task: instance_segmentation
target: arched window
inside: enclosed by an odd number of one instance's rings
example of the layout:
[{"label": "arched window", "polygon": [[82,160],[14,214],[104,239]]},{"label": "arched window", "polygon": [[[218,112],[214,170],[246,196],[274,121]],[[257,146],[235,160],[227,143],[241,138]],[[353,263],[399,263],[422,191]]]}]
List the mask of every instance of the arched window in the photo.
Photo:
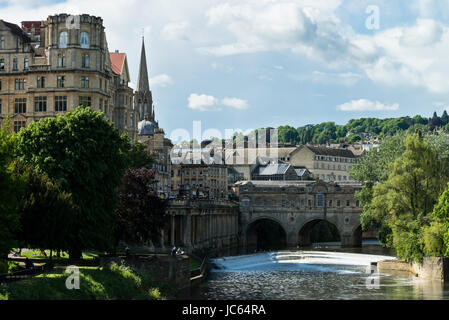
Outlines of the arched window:
[{"label": "arched window", "polygon": [[64,31],[60,33],[59,40],[59,48],[67,48],[68,36],[67,32],[65,31]]},{"label": "arched window", "polygon": [[90,46],[89,40],[89,36],[87,32],[81,32],[80,42],[81,46],[81,48],[86,48],[87,50]]}]

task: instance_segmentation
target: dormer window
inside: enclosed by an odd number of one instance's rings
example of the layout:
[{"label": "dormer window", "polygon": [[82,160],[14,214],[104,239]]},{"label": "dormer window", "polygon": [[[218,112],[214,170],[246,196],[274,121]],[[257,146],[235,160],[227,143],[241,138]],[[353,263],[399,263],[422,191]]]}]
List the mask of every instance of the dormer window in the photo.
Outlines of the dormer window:
[{"label": "dormer window", "polygon": [[80,42],[81,46],[81,48],[88,49],[89,49],[90,46],[89,41],[89,36],[87,32],[81,32]]},{"label": "dormer window", "polygon": [[67,48],[68,36],[67,32],[65,31],[64,31],[60,33],[59,40],[59,48]]}]

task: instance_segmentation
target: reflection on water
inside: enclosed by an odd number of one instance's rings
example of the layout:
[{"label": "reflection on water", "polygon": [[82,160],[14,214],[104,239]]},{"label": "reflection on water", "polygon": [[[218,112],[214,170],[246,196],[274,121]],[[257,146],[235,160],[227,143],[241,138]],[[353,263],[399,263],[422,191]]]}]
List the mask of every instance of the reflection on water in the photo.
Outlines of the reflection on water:
[{"label": "reflection on water", "polygon": [[357,249],[351,249],[331,248],[329,243],[325,247],[306,250],[269,252],[236,257],[226,257],[213,260],[214,269],[209,276],[209,280],[192,292],[192,299],[217,299],[228,300],[235,299],[239,300],[258,299],[284,300],[319,299],[419,299],[449,299],[449,286],[439,281],[420,280],[406,273],[370,274],[370,263],[376,261],[395,258],[379,247],[373,248],[367,246]]}]

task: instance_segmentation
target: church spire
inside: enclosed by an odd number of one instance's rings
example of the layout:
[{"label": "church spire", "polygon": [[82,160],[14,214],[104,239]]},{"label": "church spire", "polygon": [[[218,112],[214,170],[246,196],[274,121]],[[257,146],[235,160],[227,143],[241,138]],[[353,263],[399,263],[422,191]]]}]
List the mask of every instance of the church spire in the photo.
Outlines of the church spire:
[{"label": "church spire", "polygon": [[144,42],[144,38],[142,35],[142,43],[141,56],[139,68],[138,82],[137,89],[138,91],[143,93],[145,92],[149,92],[150,90],[149,86],[148,73],[146,58],[146,55]]},{"label": "church spire", "polygon": [[144,41],[144,37],[142,35],[142,45],[140,62],[136,94],[135,95],[135,106],[137,106],[139,115],[139,122],[147,117],[151,118],[153,113],[152,108],[153,105],[152,94],[149,87],[149,82],[147,65],[145,47]]}]

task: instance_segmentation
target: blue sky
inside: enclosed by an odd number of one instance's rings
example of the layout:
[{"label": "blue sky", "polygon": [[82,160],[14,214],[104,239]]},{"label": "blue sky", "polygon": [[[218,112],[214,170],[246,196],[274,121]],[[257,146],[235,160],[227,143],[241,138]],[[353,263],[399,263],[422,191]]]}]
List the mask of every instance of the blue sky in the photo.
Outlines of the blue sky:
[{"label": "blue sky", "polygon": [[[342,124],[352,118],[369,117],[393,117],[419,114],[430,117],[434,110],[440,113],[449,106],[449,0],[356,0],[232,0],[228,1],[206,0],[187,1],[183,0],[126,0],[100,1],[78,0],[60,1],[0,0],[0,18],[17,24],[24,20],[39,20],[56,13],[91,14],[103,17],[110,52],[118,49],[127,53],[131,76],[136,83],[142,33],[145,37],[151,84],[155,105],[156,117],[169,136],[177,127],[192,132],[192,121],[201,120],[202,129],[215,128],[224,133],[225,129],[240,129],[245,130],[269,126],[290,125],[296,127],[311,123],[330,121]],[[366,21],[372,17],[373,11],[366,12],[369,5],[378,7],[379,28],[367,28]]]}]

